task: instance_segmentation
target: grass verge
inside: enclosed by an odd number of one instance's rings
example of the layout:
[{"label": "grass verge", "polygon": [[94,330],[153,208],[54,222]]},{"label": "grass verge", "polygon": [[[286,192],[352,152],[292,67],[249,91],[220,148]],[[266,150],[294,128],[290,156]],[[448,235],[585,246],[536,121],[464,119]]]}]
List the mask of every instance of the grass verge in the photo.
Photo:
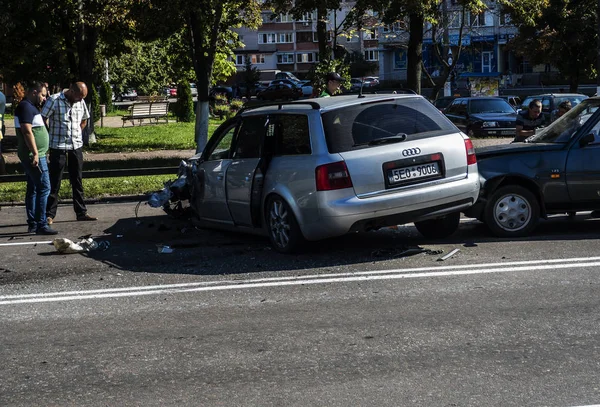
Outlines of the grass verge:
[{"label": "grass verge", "polygon": [[[194,137],[195,123],[175,123],[118,128],[110,127],[96,127],[97,143],[93,144],[86,150],[97,153],[106,153],[163,150],[179,150],[194,149],[196,145]],[[211,119],[209,123],[209,132],[208,137],[210,138],[222,121]]]}]

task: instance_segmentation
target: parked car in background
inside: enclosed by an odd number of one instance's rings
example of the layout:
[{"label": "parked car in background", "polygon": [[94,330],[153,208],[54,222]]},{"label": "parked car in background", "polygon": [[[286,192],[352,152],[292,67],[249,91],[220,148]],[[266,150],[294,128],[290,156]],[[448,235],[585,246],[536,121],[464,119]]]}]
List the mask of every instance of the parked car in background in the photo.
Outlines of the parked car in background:
[{"label": "parked car in background", "polygon": [[176,87],[173,87],[169,88],[169,95],[167,96],[172,97],[177,97],[177,89]]},{"label": "parked car in background", "polygon": [[[479,193],[479,178],[476,159],[471,141],[420,95],[385,95],[358,97],[354,95],[261,105],[247,109],[222,124],[214,133],[203,152],[192,159],[186,168],[191,194],[190,203],[198,225],[263,234],[268,236],[276,251],[288,253],[300,248],[304,239],[312,241],[412,222],[423,235],[433,238],[447,237],[459,227],[460,213],[473,204]],[[278,84],[272,86],[285,87],[289,85]]]},{"label": "parked car in background", "polygon": [[549,94],[543,94],[530,96],[524,99],[520,107],[520,110],[527,110],[529,103],[536,98],[542,102],[542,113],[544,116],[546,125],[553,122],[557,117],[558,105],[562,102],[566,100],[570,101],[572,106],[573,107],[589,97],[587,95],[574,93],[553,93]]},{"label": "parked car in background", "polygon": [[444,112],[445,110],[456,98],[455,96],[443,96],[438,98],[433,102],[434,106],[438,108],[441,112]]},{"label": "parked car in background", "polygon": [[482,185],[481,192],[476,204],[464,212],[468,216],[476,218],[485,223],[494,235],[504,237],[516,237],[529,235],[534,229],[540,218],[547,218],[550,214],[571,213],[579,211],[600,210],[600,138],[600,97],[583,100],[557,120],[523,142],[476,149]]},{"label": "parked car in background", "polygon": [[515,95],[500,95],[502,96],[497,96],[507,101],[514,109],[518,109],[522,106],[522,101],[520,97]]},{"label": "parked car in background", "polygon": [[285,71],[281,71],[277,73],[276,72],[275,79],[287,79],[291,80],[295,82],[299,82],[300,81],[293,73]]},{"label": "parked car in background", "polygon": [[257,94],[257,99],[262,100],[296,100],[302,97],[303,93],[301,88],[297,86],[284,83],[271,84],[267,89],[266,89]]},{"label": "parked car in background", "polygon": [[503,99],[494,97],[462,97],[454,99],[448,107],[444,110],[444,114],[461,130],[466,133],[469,137],[483,137],[516,136],[516,118],[517,114],[514,108]]},{"label": "parked car in background", "polygon": [[349,90],[352,92],[358,92],[360,89],[363,81],[359,78],[351,78],[350,81],[351,86]]},{"label": "parked car in background", "polygon": [[136,90],[132,88],[126,88],[119,92],[113,93],[114,100],[118,102],[124,101],[126,100],[133,101],[137,100],[138,96],[138,95]]},{"label": "parked car in background", "polygon": [[286,84],[292,87],[295,87],[300,88],[303,96],[311,96],[313,91],[313,87],[310,85],[306,85],[303,83],[309,83],[309,81],[303,82],[305,81],[299,81],[297,82],[292,80],[286,79],[277,79],[270,82],[270,85],[282,84]]},{"label": "parked car in background", "polygon": [[197,87],[195,83],[190,83],[191,96],[193,97],[197,97],[198,96],[198,92]]}]

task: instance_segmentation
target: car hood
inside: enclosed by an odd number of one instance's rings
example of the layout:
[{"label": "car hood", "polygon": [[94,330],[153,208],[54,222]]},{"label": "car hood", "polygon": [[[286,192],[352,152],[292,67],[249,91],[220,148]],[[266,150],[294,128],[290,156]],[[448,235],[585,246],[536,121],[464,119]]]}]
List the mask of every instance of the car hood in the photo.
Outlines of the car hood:
[{"label": "car hood", "polygon": [[470,115],[471,120],[492,121],[516,121],[516,113],[476,113]]},{"label": "car hood", "polygon": [[565,146],[564,144],[554,143],[512,143],[508,144],[504,144],[484,147],[475,148],[476,155],[478,160],[492,157],[528,153],[533,153],[547,151],[558,150]]}]

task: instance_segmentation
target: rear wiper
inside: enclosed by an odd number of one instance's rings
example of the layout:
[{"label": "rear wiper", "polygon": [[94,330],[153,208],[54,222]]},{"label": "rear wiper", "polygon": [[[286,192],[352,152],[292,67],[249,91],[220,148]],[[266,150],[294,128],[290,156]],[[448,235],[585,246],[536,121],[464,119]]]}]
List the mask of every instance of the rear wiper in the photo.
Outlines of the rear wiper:
[{"label": "rear wiper", "polygon": [[396,143],[401,142],[406,140],[407,136],[407,134],[403,133],[399,133],[394,136],[388,137],[384,137],[373,139],[367,142],[354,144],[353,147],[355,147],[363,145],[368,145],[372,146],[385,144]]}]

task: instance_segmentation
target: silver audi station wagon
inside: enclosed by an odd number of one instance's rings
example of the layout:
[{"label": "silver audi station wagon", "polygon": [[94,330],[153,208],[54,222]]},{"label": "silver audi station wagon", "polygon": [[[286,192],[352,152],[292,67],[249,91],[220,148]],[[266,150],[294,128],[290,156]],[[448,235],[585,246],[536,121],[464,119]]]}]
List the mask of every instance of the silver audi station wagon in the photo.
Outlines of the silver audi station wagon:
[{"label": "silver audi station wagon", "polygon": [[223,123],[215,132],[203,152],[193,158],[188,167],[188,181],[191,186],[190,204],[200,226],[239,230],[267,235],[276,250],[286,253],[297,250],[306,239],[311,241],[389,226],[414,222],[418,230],[426,237],[439,238],[450,235],[458,228],[460,212],[471,206],[478,197],[479,185],[476,158],[471,140],[461,132],[429,102],[421,96],[392,94],[360,96],[354,95],[276,103],[245,108],[235,117]]}]

